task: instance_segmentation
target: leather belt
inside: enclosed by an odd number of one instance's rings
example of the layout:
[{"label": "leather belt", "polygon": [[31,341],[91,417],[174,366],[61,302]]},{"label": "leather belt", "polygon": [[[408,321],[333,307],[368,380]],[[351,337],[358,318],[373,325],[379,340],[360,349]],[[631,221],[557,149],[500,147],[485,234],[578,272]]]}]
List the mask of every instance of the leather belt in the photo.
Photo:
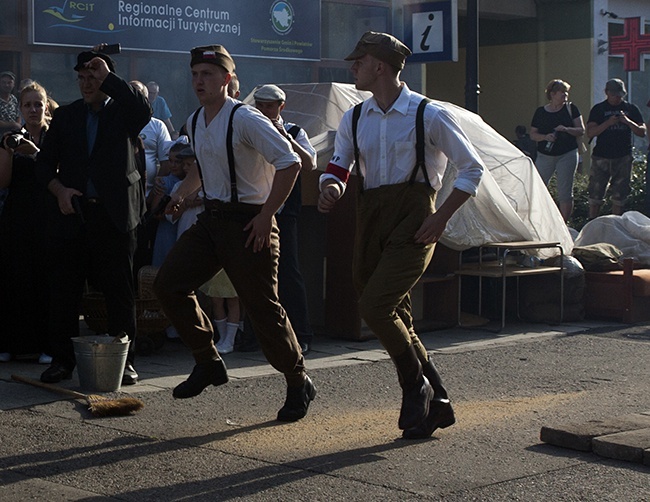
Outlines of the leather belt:
[{"label": "leather belt", "polygon": [[218,218],[228,214],[242,214],[253,215],[257,214],[261,211],[262,205],[250,204],[238,202],[235,203],[231,202],[224,202],[217,200],[212,200],[206,199],[204,201],[205,211],[214,218]]}]

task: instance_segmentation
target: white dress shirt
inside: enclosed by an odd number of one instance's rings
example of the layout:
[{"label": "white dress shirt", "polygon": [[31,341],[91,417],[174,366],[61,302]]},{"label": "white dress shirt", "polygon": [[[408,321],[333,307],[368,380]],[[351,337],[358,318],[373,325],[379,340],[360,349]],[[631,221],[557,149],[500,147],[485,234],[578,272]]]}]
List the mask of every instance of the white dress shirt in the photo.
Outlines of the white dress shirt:
[{"label": "white dress shirt", "polygon": [[[416,163],[416,114],[418,106],[424,96],[411,91],[402,83],[402,91],[397,99],[385,114],[372,96],[363,103],[357,129],[357,137],[360,153],[360,169],[365,181],[364,188],[369,189],[408,181]],[[436,191],[440,189],[448,158],[458,169],[458,174],[453,187],[475,196],[485,166],[478,154],[456,120],[443,106],[429,102],[424,113],[425,157],[426,169],[431,185]],[[333,179],[345,190],[345,180],[330,171],[331,166],[351,172],[354,162],[354,151],[352,129],[352,108],[344,114],[336,135],[334,152],[326,173],[321,176],[321,181]],[[418,170],[416,181],[425,182],[422,172]]]},{"label": "white dress shirt", "polygon": [[140,131],[140,136],[143,141],[145,149],[146,169],[146,194],[148,195],[154,184],[154,180],[158,173],[159,163],[168,159],[169,142],[172,140],[165,124],[160,119],[152,118],[146,126]]},{"label": "white dress shirt", "polygon": [[[299,156],[293,152],[291,145],[277,130],[270,121],[255,108],[245,105],[235,112],[233,123],[233,147],[237,188],[239,201],[251,204],[264,204],[270,192],[275,172],[300,162]],[[233,108],[238,101],[228,97],[226,103],[206,127],[204,109],[200,110],[196,126],[196,137],[193,145],[200,164],[206,199],[231,202],[230,178],[226,145],[227,128],[230,115]],[[187,121],[187,131],[192,135],[192,114]]]}]

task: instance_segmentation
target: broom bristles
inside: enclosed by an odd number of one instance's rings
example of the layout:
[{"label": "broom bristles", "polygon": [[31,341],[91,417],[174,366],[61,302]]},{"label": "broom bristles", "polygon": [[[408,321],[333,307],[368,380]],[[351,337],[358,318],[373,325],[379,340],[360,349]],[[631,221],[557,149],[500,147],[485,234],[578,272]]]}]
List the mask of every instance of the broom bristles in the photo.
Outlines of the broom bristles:
[{"label": "broom bristles", "polygon": [[88,395],[87,398],[88,407],[92,415],[97,417],[118,416],[124,416],[140,410],[144,407],[144,403],[139,399],[131,397],[113,399],[109,399],[98,395]]}]

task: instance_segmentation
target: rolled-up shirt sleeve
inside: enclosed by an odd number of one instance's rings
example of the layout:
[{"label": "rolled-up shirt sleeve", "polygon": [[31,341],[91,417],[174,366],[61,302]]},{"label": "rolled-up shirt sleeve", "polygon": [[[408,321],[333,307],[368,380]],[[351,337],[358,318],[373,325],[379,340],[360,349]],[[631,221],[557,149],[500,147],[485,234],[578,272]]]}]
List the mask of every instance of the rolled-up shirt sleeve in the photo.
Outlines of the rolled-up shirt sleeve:
[{"label": "rolled-up shirt sleeve", "polygon": [[434,144],[457,168],[458,174],[454,182],[454,187],[473,196],[476,196],[481,178],[485,168],[482,160],[458,122],[445,108],[438,108],[436,115],[430,123],[430,139]]}]

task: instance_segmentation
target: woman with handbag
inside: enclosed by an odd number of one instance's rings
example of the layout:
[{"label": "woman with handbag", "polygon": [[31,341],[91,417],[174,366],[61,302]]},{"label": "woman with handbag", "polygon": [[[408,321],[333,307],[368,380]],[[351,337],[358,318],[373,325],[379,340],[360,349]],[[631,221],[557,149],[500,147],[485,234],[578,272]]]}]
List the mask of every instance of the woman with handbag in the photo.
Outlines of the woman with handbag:
[{"label": "woman with handbag", "polygon": [[555,78],[547,84],[545,92],[548,103],[536,110],[531,123],[530,138],[538,142],[536,165],[538,171],[547,187],[553,174],[556,172],[559,207],[564,221],[568,221],[573,211],[573,182],[579,159],[579,139],[584,135],[585,129],[583,119],[577,107],[568,101],[570,86],[567,82]]},{"label": "woman with handbag", "polygon": [[40,354],[39,363],[50,364],[51,358],[47,355],[48,303],[47,273],[44,228],[45,205],[50,198],[45,188],[36,181],[35,173],[36,155],[47,131],[50,110],[50,102],[45,89],[34,81],[20,91],[19,108],[25,123],[20,130],[8,132],[0,138],[0,188],[8,188],[9,192],[0,220],[0,362],[7,362],[15,355]]}]

